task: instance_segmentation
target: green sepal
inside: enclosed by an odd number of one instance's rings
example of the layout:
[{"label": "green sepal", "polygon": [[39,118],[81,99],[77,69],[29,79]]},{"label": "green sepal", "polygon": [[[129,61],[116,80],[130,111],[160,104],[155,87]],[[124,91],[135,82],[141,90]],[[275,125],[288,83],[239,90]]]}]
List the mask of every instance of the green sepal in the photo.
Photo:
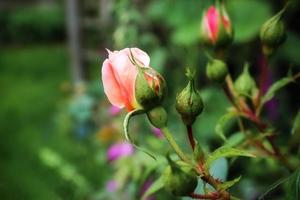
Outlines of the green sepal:
[{"label": "green sepal", "polygon": [[171,160],[171,159],[168,155],[167,158],[169,164],[163,173],[164,186],[166,190],[176,196],[187,196],[193,192],[196,188],[198,183],[196,171],[188,164],[184,162],[180,161],[175,162]]},{"label": "green sepal", "polygon": [[163,107],[161,106],[157,107],[156,107],[150,110],[146,113],[149,120],[152,125],[157,128],[161,128],[166,127],[168,119],[167,113]]},{"label": "green sepal", "polygon": [[135,144],[130,135],[128,130],[129,128],[129,123],[131,118],[137,115],[144,114],[145,112],[145,110],[140,109],[136,109],[128,113],[125,117],[123,124],[124,133],[126,140],[130,142],[136,149],[141,151],[145,153],[151,157],[155,160],[156,160],[155,156],[153,154],[146,150],[142,148]]}]

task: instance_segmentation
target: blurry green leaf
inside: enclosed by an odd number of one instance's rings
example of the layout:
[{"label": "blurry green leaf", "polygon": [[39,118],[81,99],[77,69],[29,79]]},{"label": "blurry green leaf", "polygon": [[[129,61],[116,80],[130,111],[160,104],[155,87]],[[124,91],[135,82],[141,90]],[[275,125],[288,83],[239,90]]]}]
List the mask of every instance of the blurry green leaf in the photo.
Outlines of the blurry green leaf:
[{"label": "blurry green leaf", "polygon": [[288,180],[287,195],[287,200],[291,200],[300,199],[300,170],[298,170],[292,174],[289,178]]},{"label": "blurry green leaf", "polygon": [[162,177],[158,178],[156,181],[155,180],[152,184],[144,194],[143,193],[142,200],[146,200],[147,198],[148,197],[157,192],[164,187],[163,178]]},{"label": "blurry green leaf", "polygon": [[293,127],[291,133],[294,135],[299,134],[300,136],[300,112],[299,110],[294,120]]},{"label": "blurry green leaf", "polygon": [[299,65],[300,63],[299,49],[300,43],[300,38],[298,34],[290,32],[288,32],[287,39],[285,43],[279,48],[277,54],[275,55],[281,58],[284,58],[288,60],[294,64]]},{"label": "blurry green leaf", "polygon": [[[200,117],[199,115],[199,120],[196,120],[195,125],[195,130],[199,130],[200,134],[194,135],[196,136],[198,141],[202,141],[204,140],[205,142],[210,139],[217,136],[215,133],[215,128],[216,124],[219,119],[224,113],[229,105],[229,103],[225,96],[219,90],[219,89],[212,87],[206,87],[206,88],[200,91],[202,97],[204,102],[206,102],[205,107]],[[230,127],[228,126],[224,127],[222,127],[226,130]],[[228,125],[230,124],[229,122]]]},{"label": "blurry green leaf", "polygon": [[232,148],[228,147],[220,147],[210,154],[206,161],[204,166],[206,170],[210,168],[210,167],[213,162],[214,161],[222,157],[229,157],[242,156],[251,157],[255,157],[254,155],[249,153],[246,151]]},{"label": "blurry green leaf", "polygon": [[221,191],[222,190],[226,190],[234,185],[240,180],[241,176],[238,177],[230,181],[223,182],[220,186]]},{"label": "blurry green leaf", "polygon": [[270,17],[271,17],[270,6],[267,1],[257,0],[236,0],[234,1],[227,1],[227,9],[230,17],[232,21],[235,34],[234,40],[237,42],[246,42],[254,38],[258,33],[262,24]]},{"label": "blurry green leaf", "polygon": [[174,32],[173,33],[171,37],[173,43],[177,45],[187,45],[185,46],[191,45],[195,43],[199,40],[200,35],[199,33],[199,29],[200,25],[197,23],[187,23],[189,24],[185,24],[180,27]]},{"label": "blurry green leaf", "polygon": [[266,195],[271,192],[271,191],[275,189],[280,185],[288,180],[288,177],[283,177],[285,178],[282,178],[278,180],[270,186],[268,188],[259,198],[259,200],[264,200]]},{"label": "blurry green leaf", "polygon": [[151,52],[151,67],[152,65],[155,69],[156,70],[160,73],[162,73],[164,69],[167,59],[167,54],[168,54],[166,50],[163,48],[155,48],[157,49],[153,49],[155,50]]},{"label": "blurry green leaf", "polygon": [[264,104],[273,98],[276,92],[285,86],[293,81],[293,78],[289,77],[284,77],[286,78],[283,78],[277,81],[271,85],[271,86],[266,93],[262,98],[262,105]]},{"label": "blurry green leaf", "polygon": [[225,135],[223,130],[225,125],[226,125],[226,123],[234,117],[237,116],[237,113],[233,112],[228,112],[219,119],[215,127],[215,131],[225,142],[227,139]]},{"label": "blurry green leaf", "polygon": [[236,133],[230,136],[226,141],[224,145],[224,146],[229,147],[234,147],[240,144],[245,138],[245,134],[241,132],[237,132],[239,133]]}]

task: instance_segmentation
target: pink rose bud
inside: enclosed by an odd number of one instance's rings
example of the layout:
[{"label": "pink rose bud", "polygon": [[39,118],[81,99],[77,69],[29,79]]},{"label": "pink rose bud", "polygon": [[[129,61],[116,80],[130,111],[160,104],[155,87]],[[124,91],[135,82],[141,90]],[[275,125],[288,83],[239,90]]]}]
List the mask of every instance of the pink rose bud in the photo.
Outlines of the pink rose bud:
[{"label": "pink rose bud", "polygon": [[[104,88],[105,93],[112,105],[121,108],[126,107],[129,112],[135,109],[140,108],[148,109],[146,104],[151,104],[151,106],[158,102],[162,99],[162,93],[165,87],[160,83],[164,82],[163,78],[153,69],[149,66],[150,60],[149,56],[143,51],[137,48],[128,48],[121,50],[112,52],[108,50],[109,56],[104,62],[102,66],[102,80]],[[159,97],[155,99],[154,96]]]},{"label": "pink rose bud", "polygon": [[209,45],[219,47],[225,47],[231,43],[233,38],[233,32],[230,20],[223,4],[218,1],[217,0],[216,6],[212,6],[208,8],[208,10],[204,12],[202,19],[201,28],[201,35],[203,43]]}]

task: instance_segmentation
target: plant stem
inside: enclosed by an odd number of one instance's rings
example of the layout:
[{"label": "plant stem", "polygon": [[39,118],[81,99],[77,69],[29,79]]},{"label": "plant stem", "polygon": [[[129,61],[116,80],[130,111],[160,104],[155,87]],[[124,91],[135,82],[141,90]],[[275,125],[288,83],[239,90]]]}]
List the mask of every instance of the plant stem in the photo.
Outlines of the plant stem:
[{"label": "plant stem", "polygon": [[[277,159],[284,165],[285,165],[290,172],[294,171],[295,169],[296,168],[292,165],[290,163],[287,159],[281,152],[280,150],[276,145],[274,141],[274,137],[272,136],[266,136],[266,138],[270,144],[273,150],[273,156]],[[259,131],[263,133],[266,130],[267,126],[267,125],[262,122],[260,118],[255,115],[256,116],[252,116],[248,118],[255,123]]]},{"label": "plant stem", "polygon": [[200,178],[204,181],[208,183],[217,191],[219,195],[217,199],[224,200],[229,200],[231,195],[230,194],[230,193],[225,190],[220,190],[219,184],[220,186],[221,182],[215,179],[208,173],[210,172],[205,172],[201,175],[204,175]]},{"label": "plant stem", "polygon": [[186,127],[188,135],[189,142],[191,146],[193,151],[194,151],[195,147],[195,141],[193,135],[193,130],[191,125],[186,125]]},{"label": "plant stem", "polygon": [[260,73],[259,82],[259,89],[257,97],[254,100],[253,104],[255,105],[256,109],[256,111],[261,102],[261,98],[264,93],[264,87],[266,83],[268,76],[268,60],[267,56],[262,56],[262,60]]},{"label": "plant stem", "polygon": [[192,193],[190,196],[191,198],[196,199],[209,199],[214,200],[218,199],[218,196],[217,196],[213,194],[198,194]]},{"label": "plant stem", "polygon": [[163,127],[162,129],[161,127],[161,130],[163,134],[169,143],[170,145],[179,157],[182,160],[188,163],[190,163],[190,160],[188,158],[183,152],[176,142],[171,133],[167,127]]},{"label": "plant stem", "polygon": [[[261,121],[257,115],[257,114],[252,111],[243,100],[238,103],[236,103],[234,99],[235,99],[236,95],[234,91],[233,84],[230,74],[226,78],[227,88],[225,87],[223,88],[226,95],[229,100],[235,108],[245,114],[247,117],[249,119],[255,123],[260,131],[264,132],[267,127],[267,125],[261,122]],[[285,156],[283,156],[279,149],[276,145],[272,136],[268,136],[266,137],[272,148],[274,152],[275,153],[268,151],[270,150],[266,149],[262,143],[255,145],[264,151],[269,155],[272,155],[283,164],[286,166],[289,171],[291,171],[295,170],[295,167],[291,165]],[[242,132],[244,129],[239,118],[238,117],[239,125]],[[298,78],[299,74],[296,74],[294,77]],[[242,111],[239,106],[240,105],[242,105]],[[263,77],[261,82],[265,81]],[[259,89],[262,90],[262,87]]]}]

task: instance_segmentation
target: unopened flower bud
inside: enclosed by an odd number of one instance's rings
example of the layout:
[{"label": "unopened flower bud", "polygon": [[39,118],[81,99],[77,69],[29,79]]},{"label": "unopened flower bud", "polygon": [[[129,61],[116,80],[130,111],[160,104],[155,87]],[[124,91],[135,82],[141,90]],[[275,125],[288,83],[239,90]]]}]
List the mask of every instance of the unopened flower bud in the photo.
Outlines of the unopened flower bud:
[{"label": "unopened flower bud", "polygon": [[207,63],[206,70],[206,74],[208,78],[212,81],[214,81],[219,83],[223,83],[228,73],[227,64],[222,61],[217,59],[213,59]]},{"label": "unopened flower bud", "polygon": [[198,181],[197,180],[197,175],[194,169],[187,164],[181,161],[174,162],[169,157],[168,159],[169,165],[165,170],[163,174],[163,178],[164,184],[165,189],[171,193],[176,196],[185,196],[189,195],[194,192],[194,191],[197,186]]},{"label": "unopened flower bud", "polygon": [[256,88],[256,84],[254,79],[251,76],[249,72],[249,65],[247,62],[244,67],[244,69],[242,73],[236,80],[234,84],[235,91],[240,95],[243,96],[247,97],[252,96],[252,95]]},{"label": "unopened flower bud", "polygon": [[260,32],[260,38],[263,46],[263,50],[264,54],[269,56],[270,55],[286,40],[286,33],[285,26],[281,18],[285,8],[282,10],[277,14],[265,22],[262,26]]},{"label": "unopened flower bud", "polygon": [[154,127],[158,128],[162,128],[166,126],[167,124],[167,114],[164,108],[160,106],[158,107],[156,107],[148,111],[147,114],[149,120]]},{"label": "unopened flower bud", "polygon": [[233,37],[233,32],[231,22],[225,9],[225,5],[218,0],[217,0],[216,5],[217,6],[211,6],[204,14],[202,18],[201,27],[201,37],[202,41],[204,44],[216,47],[225,47],[229,45],[232,41]]},{"label": "unopened flower bud", "polygon": [[201,97],[199,91],[195,88],[194,83],[193,74],[189,71],[188,70],[187,75],[190,79],[187,86],[177,95],[176,100],[176,109],[181,116],[183,121],[186,125],[192,125],[195,121],[197,117],[203,110],[204,105]]},{"label": "unopened flower bud", "polygon": [[135,85],[135,96],[137,101],[139,105],[143,107],[143,109],[148,110],[157,106],[161,105],[161,103],[166,93],[166,88],[165,81],[161,75],[153,69],[152,68],[140,67],[138,71],[138,72]]}]

